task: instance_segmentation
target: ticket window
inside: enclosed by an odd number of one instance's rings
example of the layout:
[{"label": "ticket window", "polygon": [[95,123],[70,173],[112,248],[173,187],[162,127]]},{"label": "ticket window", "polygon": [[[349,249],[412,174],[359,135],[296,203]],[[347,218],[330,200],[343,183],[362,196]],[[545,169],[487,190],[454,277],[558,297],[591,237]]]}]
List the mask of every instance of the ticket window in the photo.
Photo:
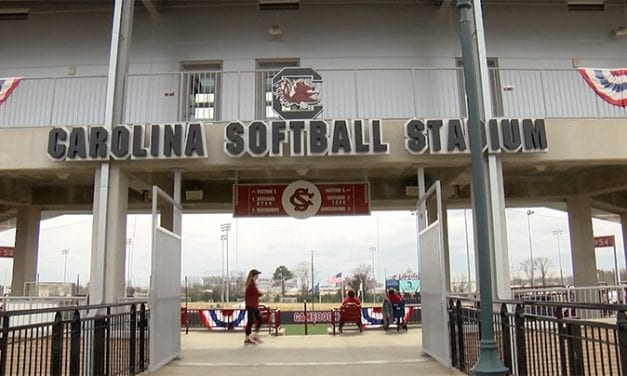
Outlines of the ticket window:
[{"label": "ticket window", "polygon": [[183,102],[181,107],[184,112],[183,116],[185,120],[190,121],[198,120],[211,121],[219,120],[219,106],[222,63],[221,61],[187,62],[181,64],[183,84],[182,88],[184,92],[181,97]]},{"label": "ticket window", "polygon": [[293,59],[258,59],[256,62],[257,77],[256,78],[256,90],[257,96],[256,115],[258,119],[277,119],[278,117],[274,112],[272,106],[272,100],[273,94],[272,79],[276,73],[278,73],[283,67],[296,67],[300,66],[300,60],[295,58]]}]

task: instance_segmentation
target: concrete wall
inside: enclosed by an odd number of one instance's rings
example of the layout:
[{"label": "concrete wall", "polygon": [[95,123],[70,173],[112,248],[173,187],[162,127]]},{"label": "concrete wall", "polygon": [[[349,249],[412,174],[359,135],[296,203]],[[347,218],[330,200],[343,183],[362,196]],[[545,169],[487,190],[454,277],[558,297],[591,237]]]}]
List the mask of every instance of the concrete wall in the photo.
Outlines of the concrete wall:
[{"label": "concrete wall", "polygon": [[[423,5],[314,5],[306,2],[300,11],[260,12],[253,6],[219,6],[194,8],[164,9],[161,15],[154,19],[139,5],[136,13],[130,71],[136,73],[179,71],[179,62],[193,60],[223,60],[223,70],[254,70],[256,58],[301,58],[301,64],[321,68],[398,67],[455,67],[454,58],[460,56],[457,11],[447,4],[440,8]],[[563,2],[555,5],[519,6],[490,5],[485,7],[488,56],[499,57],[499,66],[507,68],[570,68],[574,57],[583,65],[611,67],[622,66],[627,59],[627,39],[610,37],[609,31],[623,22],[622,8],[609,6],[605,12],[568,12]],[[67,76],[69,66],[76,65],[76,75],[105,74],[108,61],[111,20],[111,9],[104,8],[97,11],[32,13],[28,21],[0,21],[0,76]],[[266,31],[277,20],[284,32],[278,40],[271,37]]]}]

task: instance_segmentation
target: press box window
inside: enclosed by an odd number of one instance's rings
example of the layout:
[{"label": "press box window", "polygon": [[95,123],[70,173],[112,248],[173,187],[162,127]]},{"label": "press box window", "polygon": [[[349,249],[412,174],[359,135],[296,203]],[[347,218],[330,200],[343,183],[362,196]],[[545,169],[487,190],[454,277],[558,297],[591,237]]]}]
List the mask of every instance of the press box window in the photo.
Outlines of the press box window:
[{"label": "press box window", "polygon": [[221,78],[222,62],[187,62],[181,64],[183,73],[183,89],[184,91],[182,108],[184,109],[184,119],[188,121],[201,120],[219,120],[219,97]]},{"label": "press box window", "polygon": [[[501,90],[501,84],[498,67],[498,59],[488,57],[487,61],[489,76],[489,81],[493,115],[495,117],[499,117],[503,116],[503,102]],[[458,84],[460,88],[459,96],[461,112],[461,116],[467,116],[467,108],[463,73],[463,69],[458,69]],[[456,68],[463,68],[463,58],[456,58]]]},{"label": "press box window", "polygon": [[273,90],[272,79],[283,67],[298,67],[300,63],[299,59],[257,59],[256,64],[257,73],[256,82],[257,101],[256,110],[257,118],[268,119],[276,119],[277,117],[272,108]]}]

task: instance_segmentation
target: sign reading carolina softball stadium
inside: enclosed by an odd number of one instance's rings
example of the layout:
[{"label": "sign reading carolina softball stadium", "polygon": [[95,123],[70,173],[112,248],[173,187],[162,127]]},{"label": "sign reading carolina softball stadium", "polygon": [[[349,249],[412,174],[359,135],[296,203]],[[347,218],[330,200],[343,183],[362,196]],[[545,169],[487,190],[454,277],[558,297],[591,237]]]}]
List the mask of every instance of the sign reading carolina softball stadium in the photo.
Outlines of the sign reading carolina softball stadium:
[{"label": "sign reading carolina softball stadium", "polygon": [[[246,124],[237,120],[224,126],[224,140],[206,140],[204,125],[196,123],[156,124],[125,126],[116,126],[110,131],[101,126],[64,128],[58,127],[50,129],[48,141],[48,156],[55,160],[79,161],[115,159],[119,160],[174,159],[207,158],[209,148],[222,148],[229,157],[241,157],[245,155],[260,157],[354,156],[385,155],[390,154],[390,144],[383,134],[386,123],[380,120],[310,120],[306,121],[256,121]],[[411,154],[462,154],[470,152],[465,120],[461,119],[412,119],[405,122],[403,134],[404,149]],[[492,152],[543,152],[548,150],[544,119],[492,119],[484,129],[484,145]],[[214,141],[223,142],[220,147]]]}]

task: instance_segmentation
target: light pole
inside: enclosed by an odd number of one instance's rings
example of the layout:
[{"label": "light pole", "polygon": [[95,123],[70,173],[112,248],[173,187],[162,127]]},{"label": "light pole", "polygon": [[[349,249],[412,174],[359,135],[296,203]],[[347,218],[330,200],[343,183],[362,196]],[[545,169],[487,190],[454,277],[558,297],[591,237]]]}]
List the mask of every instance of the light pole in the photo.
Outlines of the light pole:
[{"label": "light pole", "polygon": [[67,262],[67,261],[69,253],[69,249],[62,249],[61,252],[62,256],[63,254],[65,258],[64,263],[64,274],[63,281],[65,284],[66,280]]},{"label": "light pole", "polygon": [[486,124],[486,115],[483,110],[483,102],[481,82],[479,75],[478,47],[473,38],[476,33],[476,28],[474,23],[473,2],[477,7],[481,7],[481,0],[457,0],[456,5],[460,12],[460,33],[467,104],[468,104],[468,129],[471,157],[472,183],[472,193],[474,201],[475,220],[474,224],[478,258],[478,274],[480,293],[480,303],[482,308],[480,312],[481,328],[481,339],[479,345],[479,359],[472,369],[473,375],[506,375],[508,370],[499,359],[494,333],[493,305],[490,254],[488,201],[487,200],[486,173],[484,163],[486,158],[483,151],[482,138],[482,119]]},{"label": "light pole", "polygon": [[127,243],[127,260],[128,258],[127,267],[127,287],[131,286],[130,285],[130,280],[132,265],[132,249],[133,239],[131,238],[127,238],[126,245]]},{"label": "light pole", "polygon": [[369,247],[369,251],[371,252],[372,260],[372,267],[374,284],[373,293],[373,303],[377,302],[376,301],[376,289],[377,281],[376,283],[375,264],[375,255],[377,251],[377,247]]},{"label": "light pole", "polygon": [[561,285],[564,286],[563,272],[561,258],[560,237],[563,233],[563,231],[561,230],[556,230],[552,231],[552,233],[557,238],[558,254],[558,259],[560,271],[560,275]]},{"label": "light pole", "polygon": [[221,292],[221,302],[224,303],[225,301],[225,264],[224,260],[225,256],[225,242],[227,239],[227,235],[223,234],[220,236],[221,244],[221,283],[222,287]]},{"label": "light pole", "polygon": [[230,297],[229,294],[230,287],[229,264],[229,253],[228,234],[231,228],[231,224],[230,223],[226,223],[221,225],[221,231],[225,233],[224,235],[225,245],[226,263],[225,261],[226,277],[226,302],[229,302]]},{"label": "light pole", "polygon": [[531,263],[530,268],[531,283],[531,287],[535,286],[534,285],[534,271],[535,267],[533,254],[532,241],[532,236],[530,226],[530,216],[534,214],[534,211],[529,209],[526,213],[527,215],[528,234],[529,242],[530,259]]}]

